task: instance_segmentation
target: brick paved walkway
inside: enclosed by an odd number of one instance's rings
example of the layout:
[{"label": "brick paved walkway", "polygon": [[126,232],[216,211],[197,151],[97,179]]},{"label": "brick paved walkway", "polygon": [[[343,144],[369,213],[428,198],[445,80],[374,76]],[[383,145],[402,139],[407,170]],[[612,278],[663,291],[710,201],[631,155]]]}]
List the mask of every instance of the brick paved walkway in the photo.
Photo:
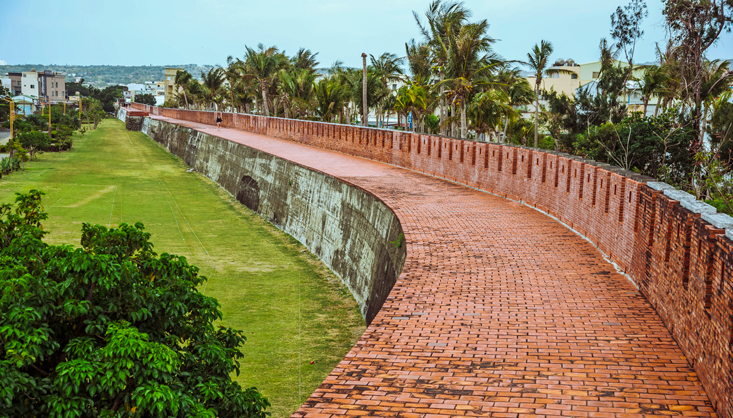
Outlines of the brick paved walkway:
[{"label": "brick paved walkway", "polygon": [[294,416],[340,416],[345,415],[423,417],[476,416],[581,416],[612,417],[656,415],[716,416],[695,374],[654,310],[632,283],[614,269],[592,245],[552,219],[526,206],[449,182],[380,163],[245,132],[156,117],[238,142],[335,176],[375,194],[396,212],[405,232],[407,255],[404,270],[383,308],[349,354]]}]

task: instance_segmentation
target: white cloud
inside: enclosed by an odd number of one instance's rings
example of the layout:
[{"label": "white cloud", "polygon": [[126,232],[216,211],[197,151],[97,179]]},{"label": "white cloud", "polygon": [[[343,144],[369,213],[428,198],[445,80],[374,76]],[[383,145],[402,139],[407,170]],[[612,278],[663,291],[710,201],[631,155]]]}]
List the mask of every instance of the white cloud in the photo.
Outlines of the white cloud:
[{"label": "white cloud", "polygon": [[7,65],[7,62],[3,60],[0,60],[0,65]]}]

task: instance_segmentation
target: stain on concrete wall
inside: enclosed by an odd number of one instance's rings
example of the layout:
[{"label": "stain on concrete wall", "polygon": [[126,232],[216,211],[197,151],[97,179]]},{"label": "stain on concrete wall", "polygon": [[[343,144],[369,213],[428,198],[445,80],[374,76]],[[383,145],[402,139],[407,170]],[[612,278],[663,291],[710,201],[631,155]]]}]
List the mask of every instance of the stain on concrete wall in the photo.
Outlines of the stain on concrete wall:
[{"label": "stain on concrete wall", "polygon": [[402,270],[406,255],[405,245],[398,247],[390,243],[398,240],[403,231],[395,214],[376,197],[360,189],[343,183],[332,177],[246,146],[162,121],[145,118],[141,130],[197,170],[224,188],[243,204],[297,239],[336,273],[350,290],[358,303],[367,324],[375,317],[388,295]]}]

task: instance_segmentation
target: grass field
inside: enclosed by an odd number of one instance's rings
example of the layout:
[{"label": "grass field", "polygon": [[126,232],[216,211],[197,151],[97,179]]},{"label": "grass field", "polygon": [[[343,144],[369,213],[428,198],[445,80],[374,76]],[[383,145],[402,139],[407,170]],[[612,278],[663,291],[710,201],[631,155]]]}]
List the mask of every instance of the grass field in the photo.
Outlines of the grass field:
[{"label": "grass field", "polygon": [[115,119],[103,120],[98,130],[74,138],[74,149],[69,152],[40,154],[38,160],[27,165],[26,171],[13,173],[0,179],[0,202],[12,202],[15,193],[37,188],[45,192],[45,208],[50,217],[43,225],[49,233],[46,242],[79,245],[81,223],[88,222],[109,226],[127,223],[144,222],[158,253],[169,252],[186,256],[209,280],[202,292],[219,300],[224,314],[223,324],[245,331],[248,340],[243,349],[242,373],[237,379],[244,387],[255,386],[273,403],[273,416],[288,416],[307,398],[352,346],[365,327],[353,298],[336,277],[296,241],[242,206],[215,184],[197,173],[186,173],[186,165],[140,132],[126,132],[123,123]]}]

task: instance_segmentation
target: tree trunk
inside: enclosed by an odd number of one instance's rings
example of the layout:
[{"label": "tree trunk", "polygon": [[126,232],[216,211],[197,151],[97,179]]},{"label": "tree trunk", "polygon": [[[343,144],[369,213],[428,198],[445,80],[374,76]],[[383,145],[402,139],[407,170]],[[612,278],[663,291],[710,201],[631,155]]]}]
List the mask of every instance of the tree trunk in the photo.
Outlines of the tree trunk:
[{"label": "tree trunk", "polygon": [[507,132],[509,123],[509,119],[507,115],[505,125],[503,131],[503,135],[502,139],[503,143],[507,143]]},{"label": "tree trunk", "polygon": [[451,132],[450,136],[453,137],[457,137],[456,133],[455,112],[455,102],[451,101],[450,109],[451,113],[450,118],[451,116]]},{"label": "tree trunk", "polygon": [[645,96],[643,102],[643,117],[646,118],[648,105],[649,99],[647,96]]},{"label": "tree trunk", "polygon": [[266,88],[263,84],[262,87],[262,93],[263,105],[265,116],[270,116],[269,106],[267,98],[267,93]]},{"label": "tree trunk", "polygon": [[462,97],[460,106],[461,108],[461,138],[466,140],[467,136],[467,129],[466,106],[466,99]]},{"label": "tree trunk", "polygon": [[367,97],[367,73],[366,54],[362,52],[363,66],[363,81],[362,86],[363,90],[362,95],[362,105],[363,115],[362,126],[368,126],[368,109],[367,102],[368,104]]},{"label": "tree trunk", "polygon": [[534,147],[537,148],[538,146],[538,122],[539,100],[539,93],[538,89],[535,89],[536,98],[535,105],[534,131]]},{"label": "tree trunk", "polygon": [[706,108],[703,104],[702,120],[701,118],[700,124],[700,128],[699,141],[701,145],[701,147],[704,143],[705,133],[707,122],[707,106]]},{"label": "tree trunk", "polygon": [[661,97],[658,97],[657,102],[655,109],[654,117],[656,118],[658,116],[658,112],[660,107]]},{"label": "tree trunk", "polygon": [[[445,136],[446,131],[447,127],[445,124],[445,104],[444,89],[444,85],[441,83],[440,90],[440,135]],[[445,77],[442,67],[440,73],[440,81],[443,82]]]},{"label": "tree trunk", "polygon": [[260,114],[260,110],[259,103],[256,93],[254,96],[255,108],[254,110],[256,114]]}]

